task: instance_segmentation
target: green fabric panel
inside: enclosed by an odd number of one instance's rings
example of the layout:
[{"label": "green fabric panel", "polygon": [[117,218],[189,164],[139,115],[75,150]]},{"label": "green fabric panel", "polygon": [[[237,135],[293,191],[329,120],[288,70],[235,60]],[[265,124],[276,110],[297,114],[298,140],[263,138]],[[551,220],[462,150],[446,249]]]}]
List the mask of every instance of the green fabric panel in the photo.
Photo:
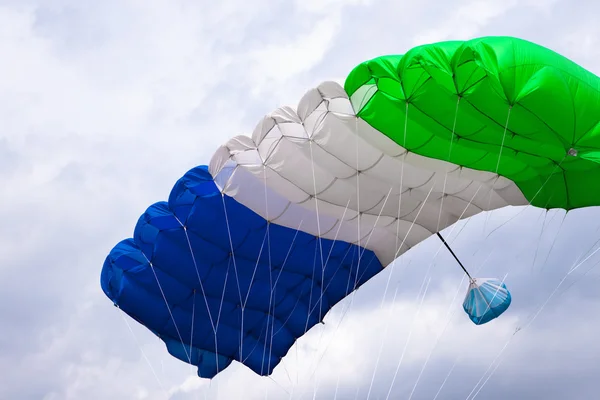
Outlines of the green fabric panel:
[{"label": "green fabric panel", "polygon": [[[559,54],[528,41],[509,37],[485,37],[466,41],[449,41],[415,47],[403,55],[383,56],[360,64],[346,78],[345,89],[350,97],[365,85],[378,85],[375,93],[357,113],[359,117],[400,145],[415,153],[474,169],[495,172],[515,182],[533,206],[570,209],[600,205],[600,78]],[[571,148],[578,152],[575,156],[567,154]]]}]

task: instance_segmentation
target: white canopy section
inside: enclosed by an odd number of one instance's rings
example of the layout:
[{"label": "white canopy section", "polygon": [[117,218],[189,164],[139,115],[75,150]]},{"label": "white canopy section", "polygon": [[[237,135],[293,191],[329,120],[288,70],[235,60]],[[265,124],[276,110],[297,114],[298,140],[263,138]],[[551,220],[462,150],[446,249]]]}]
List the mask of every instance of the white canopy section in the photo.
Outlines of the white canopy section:
[{"label": "white canopy section", "polygon": [[383,265],[389,264],[398,256],[430,235],[464,218],[472,216],[484,210],[490,210],[510,205],[529,204],[518,187],[511,181],[492,173],[465,168],[441,160],[425,157],[409,152],[356,116],[351,103],[342,87],[334,82],[326,82],[304,94],[296,110],[289,107],[278,108],[258,124],[251,137],[236,136],[218,149],[210,162],[210,171],[222,191],[272,222],[325,238],[352,242],[374,251]]}]

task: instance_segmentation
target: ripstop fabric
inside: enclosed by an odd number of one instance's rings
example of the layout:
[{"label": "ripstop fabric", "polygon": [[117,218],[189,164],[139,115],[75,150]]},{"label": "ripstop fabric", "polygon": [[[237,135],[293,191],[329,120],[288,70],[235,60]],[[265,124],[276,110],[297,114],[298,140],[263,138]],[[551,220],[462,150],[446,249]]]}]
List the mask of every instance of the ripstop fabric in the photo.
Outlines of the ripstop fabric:
[{"label": "ripstop fabric", "polygon": [[200,376],[210,378],[235,360],[239,360],[258,374],[269,375],[298,337],[322,320],[330,308],[381,270],[382,266],[372,252],[346,242],[324,239],[296,230],[270,223],[230,197],[221,193],[205,165],[191,170],[180,179],[172,190],[169,201],[154,204],[141,216],[135,228],[133,238],[122,241],[111,252],[104,264],[101,279],[102,287],[108,297],[124,311],[149,328],[167,343],[169,352],[183,361],[198,365]]},{"label": "ripstop fabric", "polygon": [[410,151],[426,157],[448,160],[454,164],[499,174],[515,183],[530,203],[537,207],[571,209],[598,205],[600,201],[600,164],[600,79],[589,71],[549,49],[521,39],[509,37],[485,37],[464,41],[450,41],[415,47],[402,56],[383,56],[360,64],[348,76],[345,87],[359,116],[371,126]]},{"label": "ripstop fabric", "polygon": [[514,183],[493,173],[460,167],[438,159],[428,158],[407,151],[356,117],[349,99],[341,86],[334,82],[325,82],[304,94],[295,111],[291,106],[277,109],[258,124],[251,137],[237,135],[216,151],[210,163],[210,171],[223,191],[268,220],[278,224],[330,239],[346,241],[373,250],[385,267],[400,255],[433,234],[464,218],[472,216],[482,211],[513,205],[525,205],[527,201]]},{"label": "ripstop fabric", "polygon": [[[506,36],[420,45],[403,55],[383,56],[360,64],[351,72],[343,85],[327,81],[306,92],[296,108],[282,106],[260,120],[251,136],[235,136],[216,150],[208,165],[192,168],[175,185],[167,201],[152,204],[139,219],[132,237],[119,242],[108,254],[101,272],[101,288],[116,306],[160,337],[174,357],[197,366],[200,377],[213,377],[236,360],[260,375],[270,375],[297,339],[322,320],[331,308],[411,248],[459,220],[502,207],[528,205],[568,209],[600,205],[600,79],[569,60],[536,44]],[[503,282],[475,279],[462,306],[475,324],[487,323],[508,309],[511,297]],[[486,297],[492,287],[501,297]],[[482,303],[493,306],[482,312]]]},{"label": "ripstop fabric", "polygon": [[496,318],[508,309],[512,301],[512,297],[504,282],[500,280],[492,278],[476,278],[470,281],[467,293],[463,302],[463,308],[473,323],[480,325],[484,324]]}]

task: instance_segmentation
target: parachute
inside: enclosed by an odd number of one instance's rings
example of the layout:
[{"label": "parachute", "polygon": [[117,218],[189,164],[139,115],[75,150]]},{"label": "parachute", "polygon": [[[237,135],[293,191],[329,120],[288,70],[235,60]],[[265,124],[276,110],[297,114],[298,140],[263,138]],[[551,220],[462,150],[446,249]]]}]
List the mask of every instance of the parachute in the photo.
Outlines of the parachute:
[{"label": "parachute", "polygon": [[[260,121],[251,136],[236,136],[217,149],[208,165],[196,166],[175,183],[167,201],[152,204],[137,221],[132,238],[119,242],[106,257],[101,274],[101,289],[115,305],[162,339],[173,356],[198,367],[198,376],[211,378],[236,360],[260,375],[270,375],[297,339],[321,321],[331,308],[409,250],[435,233],[447,245],[440,232],[458,221],[486,211],[512,206],[572,209],[600,204],[600,192],[594,189],[600,177],[600,79],[573,62],[539,45],[511,37],[487,37],[464,41],[450,41],[418,46],[403,55],[384,56],[362,63],[349,73],[344,85],[327,81],[305,93],[296,109],[282,106]],[[463,308],[475,325],[486,323],[504,313],[512,298],[504,282],[493,278],[473,278],[452,252],[471,280]]]}]

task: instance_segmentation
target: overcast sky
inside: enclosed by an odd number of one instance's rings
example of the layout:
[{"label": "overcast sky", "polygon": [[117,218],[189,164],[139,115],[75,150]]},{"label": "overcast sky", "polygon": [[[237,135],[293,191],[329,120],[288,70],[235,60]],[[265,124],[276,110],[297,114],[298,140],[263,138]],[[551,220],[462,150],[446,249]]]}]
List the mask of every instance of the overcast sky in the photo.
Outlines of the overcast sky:
[{"label": "overcast sky", "polygon": [[[212,381],[199,379],[190,367],[168,355],[162,342],[141,326],[118,311],[100,290],[99,278],[103,260],[114,244],[131,234],[137,218],[149,204],[166,199],[173,183],[191,167],[208,162],[216,147],[237,134],[250,134],[261,117],[279,105],[295,105],[305,91],[324,80],[342,80],[356,63],[383,54],[402,53],[417,44],[448,39],[465,39],[485,35],[514,35],[548,46],[596,73],[600,73],[600,5],[594,0],[419,0],[251,0],[194,1],[190,0],[0,0],[0,327],[0,399],[267,399],[311,398],[366,399],[384,399],[392,387],[390,399],[418,398],[463,399],[478,391],[477,384],[500,353],[500,363],[476,398],[481,399],[589,399],[596,396],[600,364],[600,293],[597,289],[600,251],[571,273],[544,307],[546,301],[582,253],[593,251],[600,236],[600,211],[591,209],[568,213],[529,208],[501,210],[457,226],[452,235],[454,249],[479,276],[505,277],[513,296],[513,305],[498,321],[476,328],[460,308],[466,287],[459,268],[433,238],[414,249],[332,310],[324,322],[300,339],[271,378],[260,378],[236,362]],[[428,287],[420,308],[423,288]]]}]

